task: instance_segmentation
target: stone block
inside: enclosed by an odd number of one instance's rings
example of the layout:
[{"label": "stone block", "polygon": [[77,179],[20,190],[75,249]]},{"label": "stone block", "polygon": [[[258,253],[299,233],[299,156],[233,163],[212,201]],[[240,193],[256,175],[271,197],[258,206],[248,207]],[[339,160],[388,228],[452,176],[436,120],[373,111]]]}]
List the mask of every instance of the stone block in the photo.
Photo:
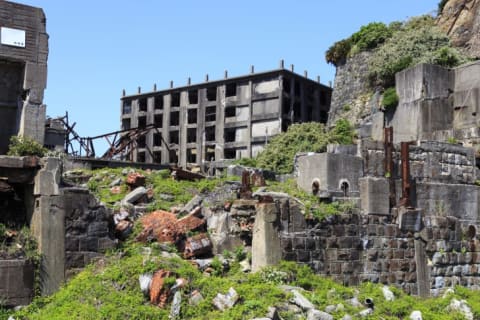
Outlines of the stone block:
[{"label": "stone block", "polygon": [[87,230],[87,234],[88,236],[105,237],[108,233],[109,231],[108,226],[108,222],[94,222],[89,224]]},{"label": "stone block", "polygon": [[98,238],[96,237],[88,237],[87,236],[79,238],[79,251],[97,251],[98,249]]},{"label": "stone block", "polygon": [[276,264],[280,261],[282,254],[281,245],[278,228],[279,216],[276,205],[273,203],[257,204],[257,212],[254,225],[252,239],[252,271],[256,271],[263,267]]},{"label": "stone block", "polygon": [[34,266],[31,262],[21,259],[16,260],[0,260],[0,297],[2,297],[2,305],[8,307],[23,305],[27,305],[31,302],[34,295]]},{"label": "stone block", "polygon": [[115,248],[117,244],[117,242],[113,240],[108,237],[98,238],[98,251],[101,252],[106,252],[107,250]]},{"label": "stone block", "polygon": [[363,214],[370,214],[389,215],[389,186],[387,178],[365,177],[359,179],[360,189],[360,193],[361,207]]}]

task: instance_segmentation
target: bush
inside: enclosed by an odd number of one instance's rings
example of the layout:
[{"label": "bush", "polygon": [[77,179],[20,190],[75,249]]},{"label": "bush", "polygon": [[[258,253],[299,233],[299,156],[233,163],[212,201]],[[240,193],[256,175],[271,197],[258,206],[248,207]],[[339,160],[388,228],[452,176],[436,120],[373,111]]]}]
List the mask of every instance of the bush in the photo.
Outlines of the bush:
[{"label": "bush", "polygon": [[443,10],[445,6],[448,1],[449,0],[441,0],[438,5],[438,14],[444,13],[443,12]]},{"label": "bush", "polygon": [[30,138],[26,137],[12,136],[10,140],[9,150],[7,154],[11,156],[34,156],[43,157],[48,150],[34,140]]},{"label": "bush", "polygon": [[370,59],[369,64],[371,84],[373,87],[379,85],[385,87],[393,86],[395,82],[395,73],[419,63],[428,63],[439,64],[449,68],[458,65],[467,61],[467,58],[457,51],[451,48],[449,38],[441,31],[436,27],[434,19],[430,16],[420,16],[409,20],[382,45],[378,48]]},{"label": "bush", "polygon": [[395,87],[390,87],[384,91],[382,101],[382,106],[386,109],[393,109],[397,107],[399,100]]},{"label": "bush", "polygon": [[352,45],[351,39],[349,38],[348,38],[334,43],[327,51],[325,57],[327,63],[331,63],[335,66],[345,63],[345,61],[351,49]]}]

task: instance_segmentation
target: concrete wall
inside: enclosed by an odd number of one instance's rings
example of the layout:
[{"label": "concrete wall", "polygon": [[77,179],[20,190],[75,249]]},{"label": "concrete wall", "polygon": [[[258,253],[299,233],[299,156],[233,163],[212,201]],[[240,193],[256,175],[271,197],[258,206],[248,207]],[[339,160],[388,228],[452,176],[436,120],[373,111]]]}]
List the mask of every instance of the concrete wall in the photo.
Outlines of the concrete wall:
[{"label": "concrete wall", "polygon": [[363,163],[362,158],[346,154],[342,154],[322,153],[323,154],[302,155],[297,157],[298,169],[298,177],[297,182],[300,188],[308,192],[312,192],[312,184],[315,179],[319,182],[320,192],[333,193],[342,193],[341,187],[342,183],[348,183],[348,192],[347,196],[358,196],[359,188],[359,180],[363,175]]},{"label": "concrete wall", "polygon": [[2,307],[4,306],[11,307],[21,305],[28,305],[32,301],[34,294],[34,270],[35,266],[29,261],[23,260],[0,260],[0,296],[2,299]]},{"label": "concrete wall", "polygon": [[16,110],[16,118],[11,121],[6,121],[7,126],[0,133],[0,154],[5,153],[5,145],[12,133],[18,133],[32,138],[43,144],[45,120],[45,107],[42,103],[44,91],[46,87],[48,48],[48,36],[46,32],[46,17],[41,9],[5,1],[0,1],[0,16],[9,17],[0,21],[0,27],[5,27],[25,31],[25,40],[24,47],[0,44],[0,74],[5,74],[10,62],[21,63],[21,77],[11,78],[7,81],[15,82],[8,88],[11,97],[2,105],[2,95],[0,95],[0,115],[5,115],[6,111],[9,117],[13,119],[13,115],[4,109],[8,108]]}]

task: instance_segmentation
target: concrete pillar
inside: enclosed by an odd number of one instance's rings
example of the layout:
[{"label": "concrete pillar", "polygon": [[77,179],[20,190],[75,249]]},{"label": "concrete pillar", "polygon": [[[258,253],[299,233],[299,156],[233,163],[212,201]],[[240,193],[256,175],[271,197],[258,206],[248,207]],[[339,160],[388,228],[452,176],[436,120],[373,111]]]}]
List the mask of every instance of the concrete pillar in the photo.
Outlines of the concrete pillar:
[{"label": "concrete pillar", "polygon": [[[153,158],[151,153],[150,155],[149,149],[152,153],[153,151],[153,138],[154,130],[149,130],[146,135],[145,137],[146,141],[146,145],[145,162],[148,163],[153,163]],[[146,113],[147,119],[147,125],[155,123],[154,122],[154,116],[155,118],[154,109],[154,97],[151,97],[147,98],[147,115]]]},{"label": "concrete pillar", "polygon": [[180,94],[180,101],[179,124],[179,166],[186,169],[187,159],[187,115],[188,95],[188,91],[182,91]]},{"label": "concrete pillar", "polygon": [[[138,100],[132,100],[131,105],[131,128],[137,128],[138,126],[138,115],[139,105]],[[134,162],[138,161],[137,160],[137,150],[133,150],[132,153],[130,160]]]},{"label": "concrete pillar", "polygon": [[420,238],[419,233],[415,233],[415,238],[414,242],[415,250],[416,272],[417,276],[417,283],[418,295],[423,298],[428,298],[430,295],[430,276],[428,264],[428,260],[424,241]]},{"label": "concrete pillar", "polygon": [[301,119],[302,123],[307,121],[308,117],[307,113],[308,113],[307,107],[306,105],[305,90],[305,86],[304,82],[299,80],[300,82],[300,94],[301,112]]},{"label": "concrete pillar", "polygon": [[44,141],[44,137],[46,116],[46,106],[42,104],[38,105],[28,103],[30,102],[24,102],[21,114],[19,130],[18,135],[28,137],[34,140],[43,145]]},{"label": "concrete pillar", "polygon": [[[252,100],[254,95],[253,88],[253,84],[251,80],[249,80],[248,90],[250,94],[249,93],[248,104],[249,114],[247,124],[247,137],[248,141],[246,141],[247,149],[247,157],[252,157],[252,124],[253,104]],[[240,101],[241,98],[237,97],[237,101]]]},{"label": "concrete pillar", "polygon": [[[163,102],[163,119],[162,132],[162,136],[165,142],[168,144],[170,143],[170,120],[171,98],[171,94],[168,94],[163,96],[164,101]],[[170,163],[170,157],[169,152],[165,144],[162,144],[162,163]]]},{"label": "concrete pillar", "polygon": [[205,136],[205,102],[206,96],[205,98],[206,93],[204,89],[200,89],[198,92],[198,98],[197,121],[197,164],[202,165],[206,161],[210,161],[210,159],[205,159],[206,155]]},{"label": "concrete pillar", "polygon": [[253,230],[252,247],[252,271],[255,272],[263,267],[277,264],[281,259],[281,251],[280,238],[278,233],[280,224],[277,207],[274,203],[259,203],[256,208],[257,211]]},{"label": "concrete pillar", "polygon": [[225,90],[221,90],[224,86],[222,87],[217,87],[216,111],[216,136],[215,157],[216,161],[221,160],[219,159],[224,159],[224,135],[225,113]]}]

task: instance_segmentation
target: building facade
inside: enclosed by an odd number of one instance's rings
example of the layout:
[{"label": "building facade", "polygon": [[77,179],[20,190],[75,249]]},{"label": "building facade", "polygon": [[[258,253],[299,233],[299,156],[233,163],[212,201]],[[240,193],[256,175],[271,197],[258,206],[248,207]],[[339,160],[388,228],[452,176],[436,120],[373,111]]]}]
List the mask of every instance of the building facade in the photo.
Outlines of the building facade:
[{"label": "building facade", "polygon": [[0,5],[0,118],[2,122],[0,129],[0,154],[4,154],[8,151],[9,140],[12,135],[20,135],[30,137],[43,144],[44,138],[46,108],[43,102],[44,89],[46,89],[48,49],[48,35],[46,31],[46,18],[42,9],[1,0]]},{"label": "building facade", "polygon": [[332,88],[282,68],[274,71],[251,74],[239,77],[225,79],[180,87],[131,95],[124,95],[121,99],[121,129],[139,128],[153,126],[146,135],[139,137],[136,147],[125,158],[137,162],[178,164],[183,167],[219,162],[230,159],[236,159],[255,156],[262,150],[270,138],[285,130],[293,123],[316,121],[325,123],[328,117]]}]

